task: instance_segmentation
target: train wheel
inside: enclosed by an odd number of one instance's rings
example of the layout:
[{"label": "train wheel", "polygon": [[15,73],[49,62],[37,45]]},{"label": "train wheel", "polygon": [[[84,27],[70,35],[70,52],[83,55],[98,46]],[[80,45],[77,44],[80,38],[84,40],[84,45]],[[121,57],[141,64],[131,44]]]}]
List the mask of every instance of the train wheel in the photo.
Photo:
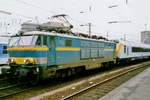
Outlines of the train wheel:
[{"label": "train wheel", "polygon": [[105,65],[106,70],[110,68],[110,62],[107,62]]},{"label": "train wheel", "polygon": [[60,78],[61,76],[61,72],[60,71],[56,71],[56,78]]},{"label": "train wheel", "polygon": [[73,67],[71,70],[72,75],[76,74],[75,69]]},{"label": "train wheel", "polygon": [[65,78],[67,76],[67,72],[66,71],[62,71],[61,76],[63,78]]},{"label": "train wheel", "polygon": [[68,76],[71,76],[72,74],[72,70],[70,68],[68,71]]},{"label": "train wheel", "polygon": [[56,77],[58,78],[62,77],[60,78],[64,78],[72,75],[72,70],[68,69],[69,70],[61,70],[56,72]]},{"label": "train wheel", "polygon": [[109,67],[109,63],[107,62],[103,63],[101,65],[101,70],[107,70]]},{"label": "train wheel", "polygon": [[101,70],[105,70],[105,63],[102,63],[100,69]]}]

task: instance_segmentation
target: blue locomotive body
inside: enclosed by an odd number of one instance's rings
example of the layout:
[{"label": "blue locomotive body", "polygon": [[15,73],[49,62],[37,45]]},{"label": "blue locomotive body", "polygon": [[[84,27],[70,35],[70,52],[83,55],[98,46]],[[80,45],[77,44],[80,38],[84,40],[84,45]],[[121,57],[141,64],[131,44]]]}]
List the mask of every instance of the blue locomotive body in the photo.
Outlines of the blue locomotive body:
[{"label": "blue locomotive body", "polygon": [[11,38],[8,50],[10,56],[9,60],[9,64],[14,71],[13,71],[15,75],[20,76],[27,76],[32,73],[33,74],[37,75],[42,79],[51,77],[56,76],[60,77],[61,76],[66,76],[79,71],[83,70],[87,70],[91,69],[98,68],[107,64],[115,63],[115,51],[116,45],[114,42],[110,42],[110,41],[87,38],[76,36],[71,35],[48,32],[33,31],[31,32],[27,32],[23,34],[20,36],[15,36]]},{"label": "blue locomotive body", "polygon": [[55,37],[56,45],[54,53],[56,54],[55,60],[56,58],[55,63],[56,65],[63,64],[71,63],[80,61],[80,40],[78,39],[63,37],[57,36],[59,37]]},{"label": "blue locomotive body", "polygon": [[[56,42],[55,50],[52,49],[50,52],[52,52],[50,59],[50,66],[51,64],[54,65],[67,64],[79,62],[86,60],[96,59],[109,58],[115,58],[115,43],[113,43],[105,41],[101,41],[89,39],[76,38],[70,37],[64,37],[59,36],[55,37],[55,44]],[[51,62],[51,61],[55,61],[53,62]]]}]

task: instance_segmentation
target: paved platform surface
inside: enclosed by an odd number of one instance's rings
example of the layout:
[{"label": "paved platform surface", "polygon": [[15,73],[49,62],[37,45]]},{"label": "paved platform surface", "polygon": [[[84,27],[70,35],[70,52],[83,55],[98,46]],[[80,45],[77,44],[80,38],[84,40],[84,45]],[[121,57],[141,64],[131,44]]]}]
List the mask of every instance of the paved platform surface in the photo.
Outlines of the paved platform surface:
[{"label": "paved platform surface", "polygon": [[141,73],[134,77],[128,81],[126,82],[122,85],[112,91],[102,98],[99,100],[150,100],[150,68],[147,69]]}]

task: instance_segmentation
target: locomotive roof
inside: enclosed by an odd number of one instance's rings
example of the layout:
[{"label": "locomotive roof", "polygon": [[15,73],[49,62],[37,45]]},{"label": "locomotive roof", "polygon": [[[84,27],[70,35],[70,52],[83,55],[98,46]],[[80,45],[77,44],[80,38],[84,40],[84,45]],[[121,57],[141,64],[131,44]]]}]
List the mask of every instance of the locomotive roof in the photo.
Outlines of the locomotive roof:
[{"label": "locomotive roof", "polygon": [[75,36],[70,34],[71,35],[67,34],[63,34],[54,32],[50,32],[36,31],[29,31],[31,32],[26,32],[21,35],[44,35],[57,36],[64,37],[73,38],[86,40],[99,41],[107,42],[112,43],[116,43],[112,41],[108,41],[100,39],[84,38],[86,37]]}]

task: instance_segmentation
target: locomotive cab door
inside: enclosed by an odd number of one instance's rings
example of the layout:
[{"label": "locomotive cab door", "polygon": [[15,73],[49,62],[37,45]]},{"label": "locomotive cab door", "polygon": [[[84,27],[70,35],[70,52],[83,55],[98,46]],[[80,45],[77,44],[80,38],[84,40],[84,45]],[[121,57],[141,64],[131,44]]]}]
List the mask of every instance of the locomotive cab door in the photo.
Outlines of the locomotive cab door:
[{"label": "locomotive cab door", "polygon": [[49,36],[47,37],[48,49],[49,47],[48,53],[48,57],[47,55],[48,59],[48,65],[54,65],[56,61],[55,56],[56,58],[56,56],[55,52],[56,54],[55,49],[55,37],[53,36]]}]

